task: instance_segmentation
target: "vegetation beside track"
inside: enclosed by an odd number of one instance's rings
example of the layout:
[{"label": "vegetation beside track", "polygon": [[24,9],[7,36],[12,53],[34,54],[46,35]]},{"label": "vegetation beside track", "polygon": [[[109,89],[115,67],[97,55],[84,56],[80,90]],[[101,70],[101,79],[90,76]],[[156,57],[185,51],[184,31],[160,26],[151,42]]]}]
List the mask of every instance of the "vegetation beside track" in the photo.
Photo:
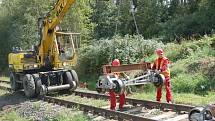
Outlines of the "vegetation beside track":
[{"label": "vegetation beside track", "polygon": [[[48,121],[87,121],[90,119],[86,116],[82,114],[84,113],[77,113],[77,111],[61,111],[56,117],[48,119],[45,120]],[[0,117],[0,120],[3,121],[33,121],[33,120],[26,117],[21,117],[19,113],[14,110],[9,111],[11,112],[6,112],[8,113]]]},{"label": "vegetation beside track", "polygon": [[[190,93],[181,93],[173,92],[173,102],[177,104],[181,104],[196,105],[200,106],[204,105],[208,105],[209,104],[214,103],[215,96],[215,92],[209,92],[208,95],[204,96],[202,96]],[[128,97],[140,99],[147,100],[154,100],[155,102],[156,98],[156,93],[155,91],[149,92],[144,92],[144,89],[142,92],[134,93],[133,95],[129,95]],[[166,95],[165,90],[163,90],[162,101],[162,102],[166,102]]]},{"label": "vegetation beside track", "polygon": [[9,81],[10,79],[10,78],[6,76],[2,76],[1,78],[0,76],[0,80]]},{"label": "vegetation beside track", "polygon": [[[0,88],[0,121],[33,121],[33,118],[37,117],[30,113],[34,111],[35,115],[39,115],[43,107],[44,107],[40,101],[32,101],[32,102],[27,99],[24,98],[23,94],[19,93],[12,93],[5,90],[1,90]],[[46,118],[46,121],[85,121],[90,120],[90,118],[82,113],[82,112],[75,108],[74,108],[70,110],[64,109],[61,110],[51,118]],[[39,116],[42,117],[47,116],[51,114],[52,114],[53,110],[55,113],[55,109],[54,107],[53,109],[51,104],[48,106],[44,106],[46,107],[44,113],[44,115]]]},{"label": "vegetation beside track", "polygon": [[[135,37],[127,37],[129,36],[123,38],[117,37],[109,40],[105,40],[92,46],[93,47],[81,52],[82,61],[79,62],[79,66],[81,70],[81,74],[80,75],[81,81],[88,83],[89,89],[95,89],[95,84],[98,78],[102,71],[101,66],[109,63],[108,57],[114,56],[120,59],[123,64],[127,64],[126,58],[129,57],[131,63],[139,63],[140,59],[144,59],[149,62],[152,62],[156,58],[153,52],[153,48],[163,46],[166,52],[166,56],[170,59],[171,63],[170,65],[171,73],[172,91],[180,93],[192,93],[202,95],[206,95],[210,91],[215,89],[215,79],[214,75],[215,71],[215,35],[211,37],[205,37],[201,39],[197,40],[191,40],[187,42],[182,42],[181,44],[169,43],[163,45],[155,40],[151,40],[147,42],[146,40],[139,39],[135,40]],[[132,42],[129,44],[132,49],[130,51],[130,56],[126,55],[128,49],[126,49],[126,41]],[[115,55],[111,50],[111,49],[113,45],[118,51]],[[150,91],[154,90],[154,86],[147,85],[146,88]],[[136,46],[134,43],[139,43],[137,42],[141,42],[141,46]],[[116,43],[114,45],[110,43]],[[147,47],[152,47],[148,49]],[[133,44],[131,43],[135,41]]]}]

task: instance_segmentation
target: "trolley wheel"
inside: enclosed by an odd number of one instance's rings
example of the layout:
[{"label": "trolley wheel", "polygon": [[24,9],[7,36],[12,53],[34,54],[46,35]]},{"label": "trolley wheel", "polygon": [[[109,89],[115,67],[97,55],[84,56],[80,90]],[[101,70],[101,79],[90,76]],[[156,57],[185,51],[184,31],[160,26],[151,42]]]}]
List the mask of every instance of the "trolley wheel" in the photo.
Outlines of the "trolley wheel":
[{"label": "trolley wheel", "polygon": [[154,86],[158,87],[164,84],[165,82],[165,78],[163,74],[155,74],[154,79],[155,77],[154,83],[153,81]]},{"label": "trolley wheel", "polygon": [[203,107],[197,107],[193,109],[189,112],[189,121],[201,121],[203,117],[202,115],[201,117],[201,111],[203,111]]},{"label": "trolley wheel", "polygon": [[119,80],[113,80],[113,82],[116,86],[114,89],[115,93],[120,94],[124,93],[125,91],[125,86],[122,80],[118,79]]}]

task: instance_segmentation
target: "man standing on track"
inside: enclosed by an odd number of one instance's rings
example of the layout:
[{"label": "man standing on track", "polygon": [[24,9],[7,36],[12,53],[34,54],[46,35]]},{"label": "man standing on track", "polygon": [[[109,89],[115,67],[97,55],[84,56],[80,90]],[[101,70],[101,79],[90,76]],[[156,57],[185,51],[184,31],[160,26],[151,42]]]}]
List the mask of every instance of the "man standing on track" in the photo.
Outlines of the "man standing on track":
[{"label": "man standing on track", "polygon": [[[110,89],[109,91],[110,99],[110,109],[113,110],[117,110],[115,109],[116,107],[116,95],[114,91],[114,89]],[[124,92],[120,94],[119,95],[119,109],[122,110],[125,103],[125,93]],[[120,66],[120,62],[119,59],[115,59],[112,63],[112,66]],[[121,75],[121,74],[119,71],[118,73],[114,73],[119,79]]]},{"label": "man standing on track", "polygon": [[[155,52],[158,58],[155,60],[152,66],[152,70],[153,69],[159,72],[165,76],[165,85],[164,83],[166,90],[166,99],[167,103],[172,103],[171,87],[170,80],[170,75],[169,64],[169,60],[168,58],[164,56],[164,52],[163,49],[156,49]],[[162,85],[158,87],[157,88],[157,94],[156,99],[159,103],[161,101],[162,93]]]}]

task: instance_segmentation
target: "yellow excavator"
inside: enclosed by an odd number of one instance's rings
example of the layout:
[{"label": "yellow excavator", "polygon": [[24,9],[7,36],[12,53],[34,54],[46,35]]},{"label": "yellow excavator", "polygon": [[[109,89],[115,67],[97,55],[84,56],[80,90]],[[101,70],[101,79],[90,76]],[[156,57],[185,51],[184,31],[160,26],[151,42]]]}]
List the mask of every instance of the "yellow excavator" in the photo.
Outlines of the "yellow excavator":
[{"label": "yellow excavator", "polygon": [[44,17],[38,19],[39,37],[40,37],[38,45],[29,50],[24,51],[18,47],[13,48],[13,52],[9,54],[8,60],[9,60],[10,79],[11,87],[15,92],[24,88],[24,92],[27,97],[35,97],[39,95],[44,95],[50,92],[63,90],[64,91],[71,91],[76,89],[78,84],[78,77],[75,70],[72,70],[77,62],[77,51],[79,47],[80,39],[78,39],[80,34],[78,33],[64,32],[60,32],[60,27],[58,26],[71,6],[74,4],[75,0],[58,0],[55,4],[52,10]]}]

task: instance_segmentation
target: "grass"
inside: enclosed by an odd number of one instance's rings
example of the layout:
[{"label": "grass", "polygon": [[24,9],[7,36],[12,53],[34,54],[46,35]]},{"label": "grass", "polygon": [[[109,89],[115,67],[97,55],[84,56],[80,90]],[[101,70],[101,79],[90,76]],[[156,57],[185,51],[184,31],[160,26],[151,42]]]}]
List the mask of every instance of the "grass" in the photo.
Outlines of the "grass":
[{"label": "grass", "polygon": [[9,77],[3,76],[1,78],[0,76],[0,80],[9,81],[11,79]]},{"label": "grass", "polygon": [[[76,111],[63,110],[65,111],[61,111],[55,118],[51,119],[46,119],[46,121],[88,121],[90,120],[89,117],[85,116],[81,111],[74,110]],[[28,117],[27,118],[21,117],[19,115],[16,111],[12,110],[12,111],[8,113],[3,115],[4,116],[0,116],[0,121],[34,121],[31,119],[27,119]]]},{"label": "grass", "polygon": [[2,118],[0,115],[0,120],[3,121],[31,121],[27,119],[19,116],[19,115],[16,111],[12,111],[8,113],[2,116]]},{"label": "grass", "polygon": [[0,88],[0,96],[4,95],[8,93],[9,93],[9,92],[5,90],[1,90]]},{"label": "grass", "polygon": [[72,95],[65,97],[61,97],[61,99],[63,99],[76,102],[83,104],[90,105],[98,107],[100,107],[106,106],[110,103],[108,101],[97,99],[88,98],[84,97],[82,98],[79,96]]},{"label": "grass", "polygon": [[54,117],[56,118],[51,119],[47,119],[47,121],[89,121],[90,120],[87,116],[83,115],[83,112],[82,114],[79,110],[79,112],[67,111],[63,111],[59,113],[58,116]]},{"label": "grass", "polygon": [[[54,118],[50,119],[46,119],[46,121],[87,121],[91,119],[88,116],[84,115],[82,111],[80,111],[76,108],[71,108],[73,109],[62,109]],[[32,117],[22,117],[15,111],[17,110],[12,109],[11,110],[7,110],[0,112],[0,121],[34,121],[30,118]],[[33,104],[33,108],[34,108],[39,111],[41,104],[41,103],[39,100],[38,102],[34,102]],[[50,104],[50,106],[47,106],[46,113],[51,113],[49,112],[53,110],[53,109]],[[0,90],[0,96],[5,94],[8,93],[2,90]]]},{"label": "grass", "polygon": [[[214,102],[215,96],[215,92],[211,92],[207,94],[209,95],[203,96],[202,96],[190,93],[191,94],[187,93],[177,93],[173,92],[172,94],[173,98],[173,102],[179,104],[197,105],[206,105]],[[129,97],[134,98],[145,100],[154,100],[155,102],[156,98],[156,92],[154,91],[150,92],[144,92],[134,93],[134,94],[129,96]],[[165,96],[166,98],[165,94],[165,90],[163,90],[162,101],[163,102],[165,102],[166,101]]]}]

